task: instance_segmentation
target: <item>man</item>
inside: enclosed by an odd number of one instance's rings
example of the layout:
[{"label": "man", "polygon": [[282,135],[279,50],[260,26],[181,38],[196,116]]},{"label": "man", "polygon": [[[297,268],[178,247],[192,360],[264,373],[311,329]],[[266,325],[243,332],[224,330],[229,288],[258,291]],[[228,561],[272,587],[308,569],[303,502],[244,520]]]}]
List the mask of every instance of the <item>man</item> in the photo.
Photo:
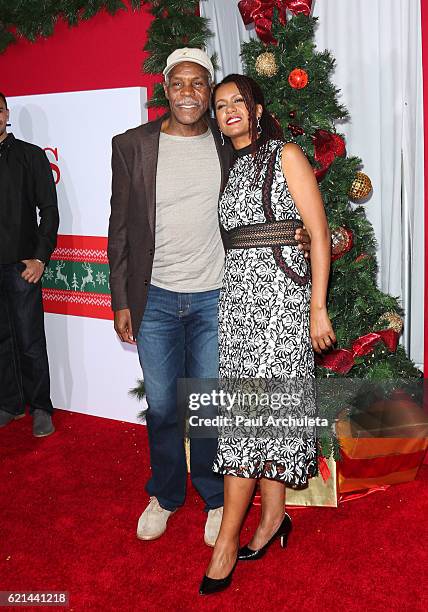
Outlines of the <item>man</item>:
[{"label": "man", "polygon": [[[44,318],[40,278],[55,247],[59,222],[56,190],[49,162],[43,150],[36,146],[14,138],[13,134],[7,132],[9,113],[5,96],[0,93],[0,308],[2,315],[0,321],[0,427],[4,427],[14,420],[25,416],[25,407],[28,403],[33,420],[33,436],[46,437],[54,432],[52,420],[53,408],[50,397],[50,379],[44,327]],[[13,345],[15,352],[16,376],[3,375],[10,372],[10,352],[1,348]],[[41,222],[37,224],[37,208]]]},{"label": "man", "polygon": [[[123,342],[137,345],[149,408],[146,415],[152,472],[146,488],[151,500],[138,521],[137,536],[145,541],[158,538],[165,532],[168,519],[174,511],[184,503],[187,472],[184,446],[177,415],[177,378],[218,378],[217,302],[222,279],[224,254],[219,227],[217,210],[219,193],[225,186],[233,152],[228,146],[222,146],[215,122],[210,119],[208,113],[214,70],[208,55],[199,49],[184,48],[174,51],[167,59],[164,88],[169,104],[169,113],[158,119],[114,137],[112,144],[112,193],[108,251],[111,289],[116,331]],[[193,484],[204,499],[207,516],[204,540],[209,547],[215,544],[222,517],[223,481],[211,471],[217,445],[216,439],[192,439],[190,447],[190,472]]]}]

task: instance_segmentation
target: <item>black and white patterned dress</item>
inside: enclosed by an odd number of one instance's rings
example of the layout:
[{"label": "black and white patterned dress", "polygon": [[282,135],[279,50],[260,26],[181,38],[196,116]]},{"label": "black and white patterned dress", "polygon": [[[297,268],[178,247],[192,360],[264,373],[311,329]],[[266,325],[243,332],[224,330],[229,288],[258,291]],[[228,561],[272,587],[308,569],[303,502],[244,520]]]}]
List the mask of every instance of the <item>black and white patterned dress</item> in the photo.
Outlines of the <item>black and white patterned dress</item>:
[{"label": "black and white patterned dress", "polygon": [[[219,305],[220,379],[273,379],[281,381],[293,378],[314,379],[314,356],[309,333],[310,287],[310,270],[302,252],[295,245],[263,248],[233,249],[227,251],[224,278]],[[226,231],[240,226],[266,222],[266,206],[270,208],[276,220],[301,219],[291,196],[282,170],[281,156],[284,143],[272,139],[264,147],[266,154],[258,182],[254,186],[255,165],[249,147],[238,152],[219,206],[220,222]],[[213,470],[219,473],[250,478],[263,477],[282,481],[292,487],[304,486],[309,478],[317,473],[317,446],[315,433],[311,436],[273,438],[220,436]],[[315,415],[315,404],[302,406],[302,414]]]}]

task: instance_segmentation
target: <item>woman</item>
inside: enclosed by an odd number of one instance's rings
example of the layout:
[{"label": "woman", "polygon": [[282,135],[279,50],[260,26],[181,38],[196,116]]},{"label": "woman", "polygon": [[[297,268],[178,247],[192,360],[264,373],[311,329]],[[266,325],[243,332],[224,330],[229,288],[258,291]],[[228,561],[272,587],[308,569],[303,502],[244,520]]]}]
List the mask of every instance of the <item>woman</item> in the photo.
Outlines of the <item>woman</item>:
[{"label": "woman", "polygon": [[[235,150],[236,160],[231,170],[228,183],[221,198],[219,213],[227,247],[224,279],[219,308],[220,379],[314,379],[314,350],[318,352],[330,348],[336,339],[325,307],[330,264],[330,235],[322,201],[313,171],[301,149],[294,143],[285,143],[279,124],[266,109],[262,90],[252,78],[230,74],[213,91],[213,103],[218,124],[223,136],[229,138]],[[291,519],[284,511],[286,485],[299,487],[317,472],[316,438],[312,436],[298,439],[275,439],[220,437],[213,470],[224,475],[225,500],[222,524],[209,566],[200,587],[201,595],[216,592],[229,586],[237,559],[252,560],[259,558],[274,539],[279,538],[284,547],[291,528]],[[257,480],[260,484],[262,504],[261,520],[250,542],[238,551],[240,528]],[[311,238],[312,288],[309,267],[294,238],[295,228],[303,222]]]}]

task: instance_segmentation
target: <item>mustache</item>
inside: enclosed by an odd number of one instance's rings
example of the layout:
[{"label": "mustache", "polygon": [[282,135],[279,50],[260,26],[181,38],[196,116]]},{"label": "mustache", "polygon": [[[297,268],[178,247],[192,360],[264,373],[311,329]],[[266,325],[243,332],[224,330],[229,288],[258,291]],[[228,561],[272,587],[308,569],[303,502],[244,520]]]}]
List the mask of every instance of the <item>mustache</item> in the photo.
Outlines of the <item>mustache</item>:
[{"label": "mustache", "polygon": [[175,105],[176,107],[189,106],[195,106],[200,107],[200,103],[194,100],[190,100],[192,99],[188,100],[184,100],[176,103]]}]

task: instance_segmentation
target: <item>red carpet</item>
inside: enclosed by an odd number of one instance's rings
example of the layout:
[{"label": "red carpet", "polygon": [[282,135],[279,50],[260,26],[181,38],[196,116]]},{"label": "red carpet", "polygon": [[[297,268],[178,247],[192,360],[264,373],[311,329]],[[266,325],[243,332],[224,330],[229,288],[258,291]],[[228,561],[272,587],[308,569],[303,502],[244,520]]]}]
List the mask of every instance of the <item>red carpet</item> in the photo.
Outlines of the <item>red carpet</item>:
[{"label": "red carpet", "polygon": [[[204,514],[202,501],[190,486],[186,505],[170,519],[168,531],[160,540],[145,543],[137,540],[135,534],[137,520],[147,501],[144,485],[149,469],[145,427],[59,411],[54,419],[58,431],[49,438],[36,440],[31,436],[31,421],[28,416],[0,431],[0,485],[1,489],[0,590],[64,590],[70,593],[70,611],[114,611],[239,610],[341,611],[428,610],[426,579],[426,531],[428,511],[428,466],[422,467],[417,481],[392,487],[386,491],[344,504],[337,509],[310,508],[292,511],[294,529],[286,552],[275,545],[261,561],[238,565],[231,588],[223,594],[204,598],[198,595],[198,586],[211,553],[203,543]],[[253,508],[243,530],[242,540],[246,542],[257,521],[258,508]]]}]

